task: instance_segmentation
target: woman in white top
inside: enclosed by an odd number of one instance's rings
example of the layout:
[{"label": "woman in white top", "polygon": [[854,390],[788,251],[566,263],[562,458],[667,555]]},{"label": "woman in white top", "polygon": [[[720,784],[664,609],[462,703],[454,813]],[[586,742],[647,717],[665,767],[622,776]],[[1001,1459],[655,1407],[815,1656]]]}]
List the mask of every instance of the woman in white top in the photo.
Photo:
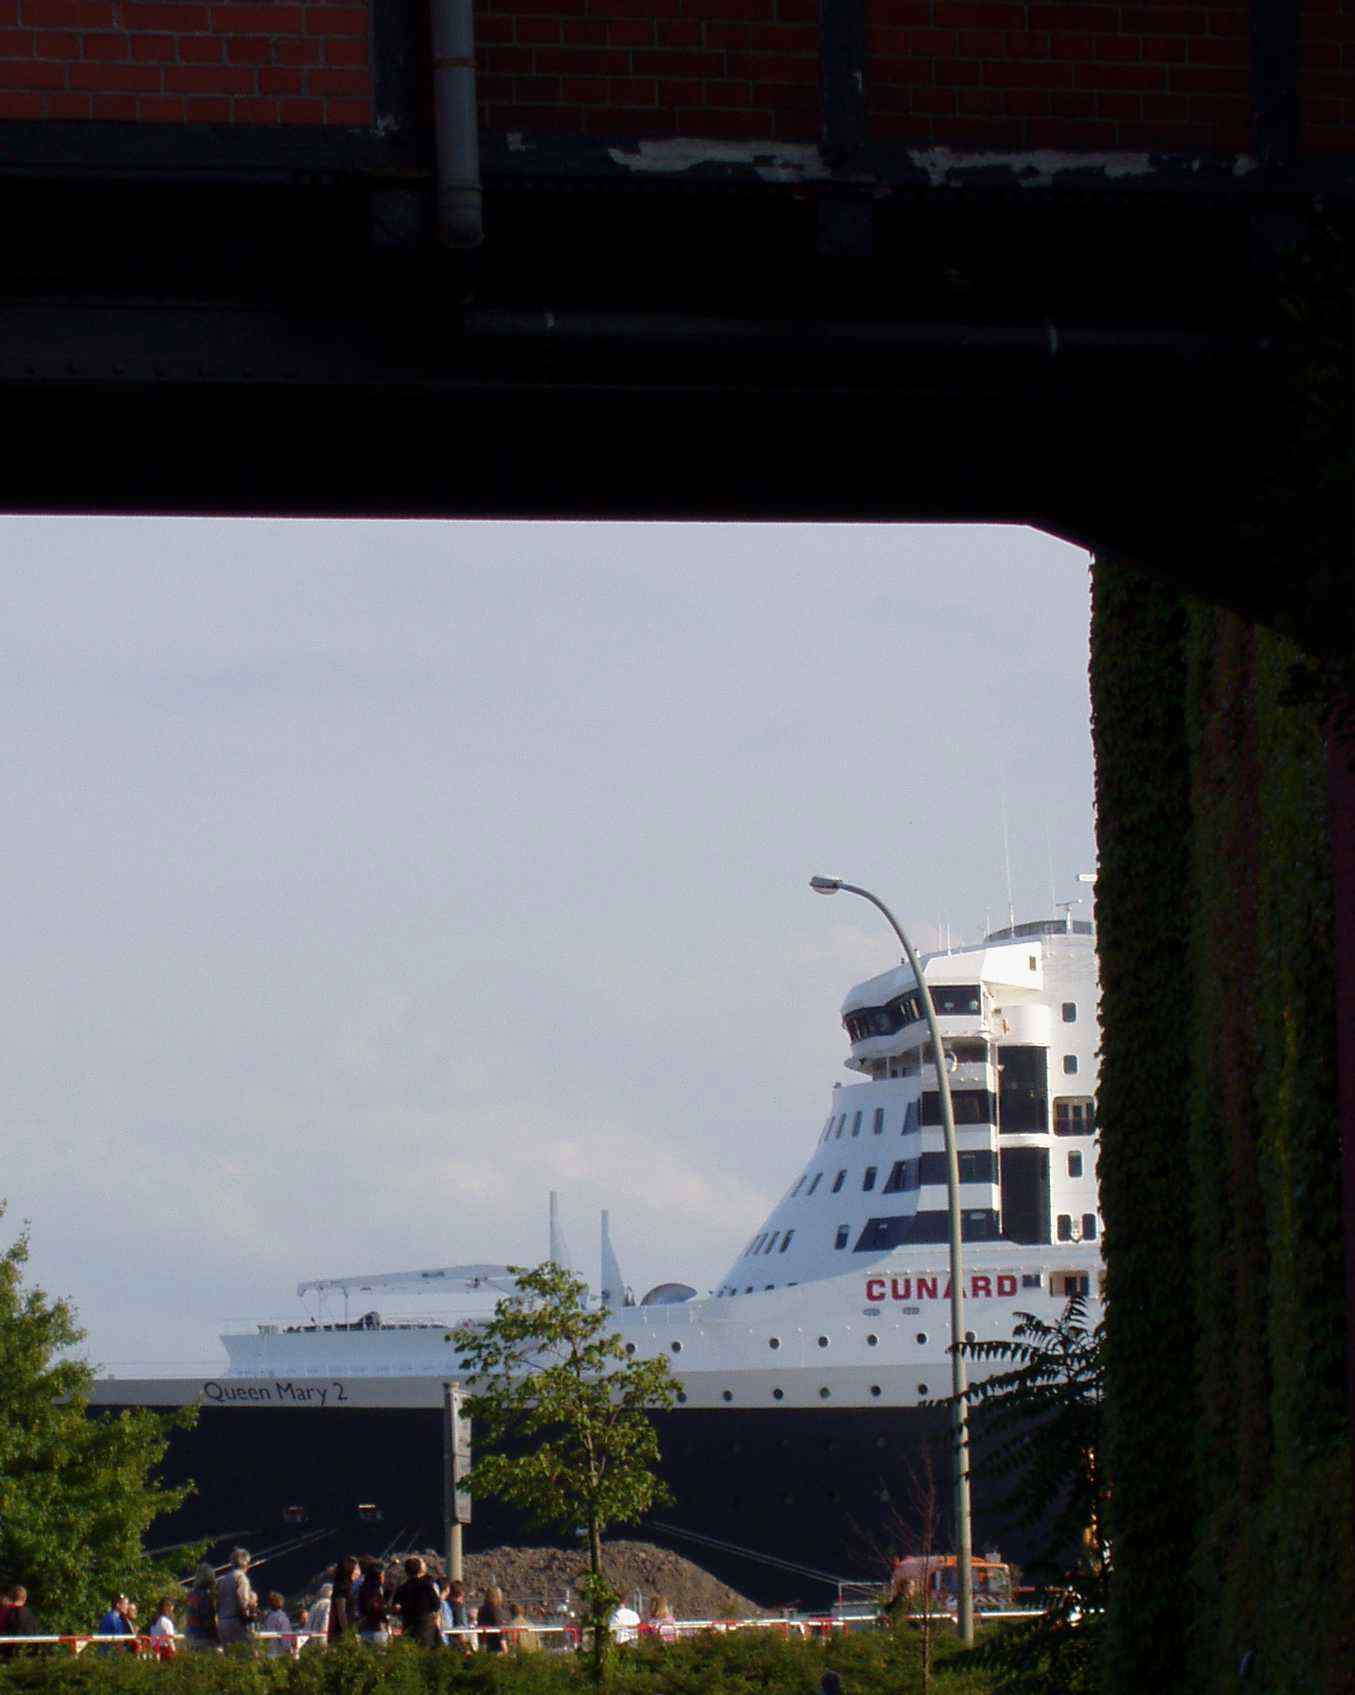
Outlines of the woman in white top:
[{"label": "woman in white top", "polygon": [[318,1597],[311,1606],[306,1616],[305,1623],[307,1631],[323,1639],[327,1638],[333,1588],[333,1584],[327,1582],[321,1586]]},{"label": "woman in white top", "polygon": [[156,1615],[149,1629],[149,1634],[153,1641],[154,1652],[160,1657],[171,1657],[175,1652],[175,1640],[177,1633],[172,1614],[174,1602],[173,1597],[165,1597],[159,1602]]}]

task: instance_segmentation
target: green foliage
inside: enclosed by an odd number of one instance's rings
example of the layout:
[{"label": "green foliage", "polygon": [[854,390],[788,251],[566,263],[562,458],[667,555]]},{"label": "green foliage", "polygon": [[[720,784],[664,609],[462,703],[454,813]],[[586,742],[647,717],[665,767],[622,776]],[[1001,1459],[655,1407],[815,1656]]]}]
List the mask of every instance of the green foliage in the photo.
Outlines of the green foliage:
[{"label": "green foliage", "polygon": [[[384,1651],[349,1642],[326,1651],[304,1651],[297,1660],[182,1653],[169,1663],[119,1653],[52,1656],[0,1663],[0,1695],[584,1695],[590,1671],[583,1655],[548,1653],[464,1656],[457,1652],[396,1642]],[[613,1695],[814,1695],[824,1669],[839,1671],[847,1695],[922,1695],[919,1641],[913,1632],[872,1631],[821,1641],[786,1640],[779,1632],[758,1629],[722,1634],[709,1633],[674,1644],[643,1643],[618,1650],[609,1669]],[[939,1651],[948,1695],[987,1695],[996,1688],[989,1675],[946,1642]]]},{"label": "green foliage", "polygon": [[[516,1292],[498,1302],[491,1320],[461,1328],[454,1337],[474,1392],[465,1403],[481,1448],[468,1481],[472,1494],[495,1495],[523,1509],[547,1528],[587,1530],[590,1572],[580,1586],[593,1639],[595,1672],[600,1679],[606,1632],[600,1628],[619,1599],[604,1575],[601,1541],[609,1525],[637,1522],[669,1495],[657,1474],[660,1447],[650,1411],[674,1405],[679,1389],[664,1359],[641,1360],[627,1355],[605,1309],[587,1307],[585,1283],[549,1261],[531,1270],[515,1267]],[[483,1452],[497,1441],[511,1443],[514,1452]]]},{"label": "green foliage", "polygon": [[142,1537],[155,1519],[179,1506],[189,1489],[166,1490],[148,1477],[163,1456],[172,1428],[192,1424],[195,1411],[163,1417],[144,1410],[92,1417],[88,1409],[94,1374],[88,1364],[68,1353],[84,1339],[70,1306],[22,1283],[29,1242],[25,1232],[0,1257],[0,1580],[25,1583],[40,1623],[48,1630],[91,1629],[117,1591],[132,1595],[148,1620],[159,1597],[175,1587],[176,1575],[145,1556]]}]

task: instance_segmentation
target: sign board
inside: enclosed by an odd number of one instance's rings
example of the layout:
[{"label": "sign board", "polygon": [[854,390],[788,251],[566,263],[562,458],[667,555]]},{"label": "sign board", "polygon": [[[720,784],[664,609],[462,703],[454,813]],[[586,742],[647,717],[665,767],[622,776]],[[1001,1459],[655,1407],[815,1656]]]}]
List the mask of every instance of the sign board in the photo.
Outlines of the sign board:
[{"label": "sign board", "polygon": [[464,1484],[472,1464],[471,1419],[462,1412],[462,1392],[458,1382],[445,1384],[444,1407],[444,1480],[445,1516],[448,1524],[470,1524],[472,1515],[471,1497]]}]

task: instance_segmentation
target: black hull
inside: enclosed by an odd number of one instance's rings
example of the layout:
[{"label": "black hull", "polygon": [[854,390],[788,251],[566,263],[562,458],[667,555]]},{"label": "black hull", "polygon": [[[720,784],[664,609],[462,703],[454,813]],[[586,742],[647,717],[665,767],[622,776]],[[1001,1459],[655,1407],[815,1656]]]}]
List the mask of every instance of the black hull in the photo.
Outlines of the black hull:
[{"label": "black hull", "polygon": [[[686,1532],[850,1579],[879,1580],[888,1569],[888,1553],[918,1549],[930,1458],[938,1550],[951,1546],[949,1421],[943,1409],[676,1410],[658,1416],[664,1475],[675,1501],[653,1515],[660,1522],[623,1531],[673,1547],[760,1603],[823,1605],[833,1598],[832,1586],[727,1548],[718,1549],[675,1533]],[[161,1473],[167,1482],[195,1481],[196,1492],[175,1515],[158,1521],[149,1540],[159,1546],[207,1538],[218,1544],[241,1541],[256,1552],[316,1532],[309,1546],[270,1557],[259,1579],[290,1594],[340,1554],[443,1546],[442,1499],[443,1432],[441,1410],[327,1408],[322,1414],[281,1408],[207,1408],[193,1431],[176,1433]],[[492,1501],[476,1501],[466,1549],[556,1540]],[[997,1547],[1019,1563],[1028,1547],[996,1513],[993,1489],[978,1476],[974,1488],[974,1548]],[[380,1520],[359,1513],[363,1504],[379,1508]]]}]

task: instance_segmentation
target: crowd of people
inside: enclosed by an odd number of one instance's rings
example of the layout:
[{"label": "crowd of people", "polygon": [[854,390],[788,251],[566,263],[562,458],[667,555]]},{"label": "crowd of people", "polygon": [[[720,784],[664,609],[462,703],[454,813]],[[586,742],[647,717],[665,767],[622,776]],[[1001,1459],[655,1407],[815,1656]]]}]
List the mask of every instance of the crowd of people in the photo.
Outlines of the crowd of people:
[{"label": "crowd of people", "polygon": [[[292,1616],[280,1591],[258,1594],[250,1581],[251,1553],[237,1547],[223,1572],[201,1563],[183,1594],[163,1596],[148,1627],[139,1622],[137,1604],[124,1594],[114,1594],[94,1633],[101,1637],[149,1638],[150,1649],[163,1658],[182,1650],[214,1653],[261,1644],[268,1656],[292,1655],[304,1645],[322,1648],[349,1636],[372,1646],[384,1646],[396,1633],[430,1648],[454,1647],[466,1652],[539,1652],[542,1626],[532,1624],[522,1603],[506,1601],[501,1587],[490,1584],[475,1607],[460,1580],[445,1580],[418,1554],[388,1565],[373,1556],[340,1558],[313,1601]],[[42,1633],[23,1585],[0,1590],[0,1637],[37,1637]],[[663,1595],[654,1596],[648,1623],[662,1640],[677,1635],[672,1609]],[[617,1641],[634,1641],[643,1622],[635,1610],[621,1606],[609,1621]]]}]

